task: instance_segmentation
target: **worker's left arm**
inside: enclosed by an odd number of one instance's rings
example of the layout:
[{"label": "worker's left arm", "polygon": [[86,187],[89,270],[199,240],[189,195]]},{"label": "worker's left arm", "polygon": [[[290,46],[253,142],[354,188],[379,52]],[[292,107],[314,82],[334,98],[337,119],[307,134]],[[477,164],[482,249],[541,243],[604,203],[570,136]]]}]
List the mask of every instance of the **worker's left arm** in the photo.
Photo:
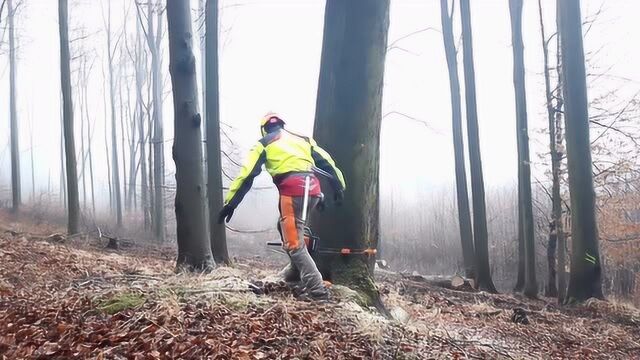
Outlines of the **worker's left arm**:
[{"label": "worker's left arm", "polygon": [[240,173],[230,185],[229,191],[225,200],[225,205],[235,209],[240,203],[246,194],[251,188],[255,177],[260,174],[263,165],[266,161],[266,154],[264,146],[259,141],[251,150],[246,161],[241,169]]}]

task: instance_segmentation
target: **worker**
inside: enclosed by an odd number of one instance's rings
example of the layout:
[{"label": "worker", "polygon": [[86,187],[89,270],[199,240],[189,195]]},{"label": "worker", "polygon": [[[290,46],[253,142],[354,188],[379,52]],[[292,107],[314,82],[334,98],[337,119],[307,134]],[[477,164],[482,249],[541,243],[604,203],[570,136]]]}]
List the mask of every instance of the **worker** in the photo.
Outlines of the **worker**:
[{"label": "worker", "polygon": [[304,230],[309,211],[322,203],[323,197],[319,180],[315,174],[316,171],[327,176],[334,191],[334,199],[338,204],[342,202],[346,185],[343,175],[329,154],[319,146],[313,139],[295,134],[285,129],[285,121],[277,113],[268,113],[262,119],[260,124],[262,137],[250,152],[247,160],[236,179],[231,183],[223,208],[219,214],[219,224],[225,220],[229,222],[235,210],[251,187],[256,176],[260,174],[263,164],[272,178],[280,194],[279,204],[280,218],[277,227],[281,237],[283,246],[290,258],[289,271],[298,274],[306,297],[315,300],[323,300],[328,298],[328,292],[324,285],[322,277],[304,242]]}]

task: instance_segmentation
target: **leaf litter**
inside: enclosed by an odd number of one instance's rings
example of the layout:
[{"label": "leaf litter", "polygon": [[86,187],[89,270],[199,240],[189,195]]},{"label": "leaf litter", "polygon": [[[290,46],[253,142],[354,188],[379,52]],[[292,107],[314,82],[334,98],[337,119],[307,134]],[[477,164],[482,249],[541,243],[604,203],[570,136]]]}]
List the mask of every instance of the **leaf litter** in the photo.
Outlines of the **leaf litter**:
[{"label": "leaf litter", "polygon": [[[208,275],[175,274],[170,249],[155,249],[139,245],[120,251],[107,251],[98,240],[89,238],[62,239],[49,237],[57,229],[30,229],[32,234],[0,218],[0,359],[63,359],[330,359],[565,359],[640,359],[640,316],[635,308],[599,301],[590,301],[584,305],[560,308],[549,299],[533,301],[517,296],[456,291],[414,284],[407,280],[381,278],[379,284],[383,299],[395,319],[389,320],[348,300],[335,296],[329,303],[311,303],[296,300],[288,289],[275,281],[277,269],[258,258],[239,259],[233,267],[220,267]],[[515,308],[524,309],[530,325],[515,324],[511,318]],[[258,296],[250,287],[257,282],[267,292]]]}]

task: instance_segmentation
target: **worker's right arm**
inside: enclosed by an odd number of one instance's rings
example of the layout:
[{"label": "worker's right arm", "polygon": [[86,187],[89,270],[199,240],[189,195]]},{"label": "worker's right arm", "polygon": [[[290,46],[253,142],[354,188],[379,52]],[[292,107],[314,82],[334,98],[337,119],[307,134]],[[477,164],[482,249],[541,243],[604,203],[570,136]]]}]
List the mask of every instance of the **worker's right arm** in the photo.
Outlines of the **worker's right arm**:
[{"label": "worker's right arm", "polygon": [[263,165],[266,161],[266,155],[265,148],[262,143],[258,142],[251,150],[246,161],[241,169],[240,173],[230,185],[228,193],[225,200],[225,205],[235,209],[238,206],[246,194],[251,188],[255,177],[260,174]]},{"label": "worker's right arm", "polygon": [[329,153],[322,148],[312,139],[310,139],[312,156],[314,161],[315,165],[322,170],[330,174],[334,178],[331,180],[331,184],[336,192],[343,192],[346,188],[346,183],[342,172],[336,165]]}]

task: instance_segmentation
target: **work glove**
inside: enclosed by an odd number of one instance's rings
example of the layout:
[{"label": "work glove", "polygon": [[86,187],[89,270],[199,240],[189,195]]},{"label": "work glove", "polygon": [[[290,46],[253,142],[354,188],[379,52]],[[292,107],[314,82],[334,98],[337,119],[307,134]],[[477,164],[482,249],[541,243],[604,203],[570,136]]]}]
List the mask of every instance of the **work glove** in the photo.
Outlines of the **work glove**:
[{"label": "work glove", "polygon": [[341,206],[343,202],[344,198],[344,190],[338,190],[334,192],[334,201],[337,206]]},{"label": "work glove", "polygon": [[219,213],[218,222],[218,224],[222,224],[226,219],[227,224],[230,221],[234,213],[235,209],[235,208],[229,205],[225,205]]}]

